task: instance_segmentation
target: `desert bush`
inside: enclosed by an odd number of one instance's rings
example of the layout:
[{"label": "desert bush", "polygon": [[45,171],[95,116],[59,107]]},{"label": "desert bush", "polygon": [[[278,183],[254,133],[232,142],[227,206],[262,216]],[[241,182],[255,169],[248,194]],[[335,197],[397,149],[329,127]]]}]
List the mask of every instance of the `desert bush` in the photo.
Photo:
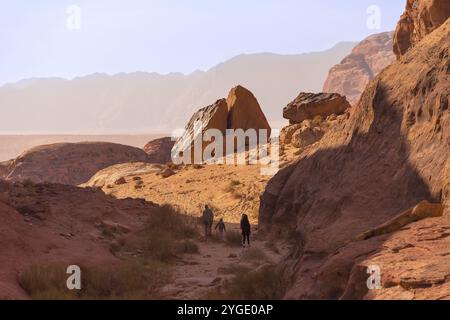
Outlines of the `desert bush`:
[{"label": "desert bush", "polygon": [[19,274],[19,282],[23,289],[34,299],[149,299],[158,298],[158,290],[170,277],[170,267],[173,260],[179,254],[198,252],[198,248],[193,239],[198,236],[196,220],[180,214],[176,209],[169,206],[162,206],[153,210],[143,228],[136,232],[128,234],[112,234],[115,240],[111,244],[110,251],[123,259],[121,265],[105,268],[97,267],[93,268],[82,267],[82,290],[70,292],[66,287],[66,281],[68,276],[64,267],[56,266],[33,266]]},{"label": "desert bush", "polygon": [[234,198],[239,200],[245,198],[245,195],[237,190],[237,187],[241,185],[241,182],[237,180],[231,180],[224,189],[224,190],[226,193],[230,193],[233,197]]},{"label": "desert bush", "polygon": [[195,219],[181,214],[174,208],[168,205],[164,205],[153,212],[148,218],[143,229],[122,240],[124,250],[129,251],[140,251],[146,259],[154,259],[161,262],[170,263],[179,253],[192,253],[196,250],[192,241],[186,241],[198,237],[197,223]]},{"label": "desert bush", "polygon": [[254,271],[250,271],[238,274],[236,277],[226,282],[222,288],[213,290],[204,297],[205,299],[222,300],[273,300],[280,299],[284,292],[284,286],[281,275],[277,272],[273,266],[268,266]]},{"label": "desert bush", "polygon": [[72,296],[67,292],[66,284],[67,276],[63,267],[59,266],[40,266],[34,265],[20,273],[18,281],[20,286],[33,298],[38,298],[39,300],[41,294],[49,297],[53,295],[55,299],[61,298],[66,299]]},{"label": "desert bush", "polygon": [[194,254],[199,253],[199,249],[198,245],[194,242],[190,240],[182,240],[184,241],[180,241],[177,245],[177,252],[183,254]]},{"label": "desert bush", "polygon": [[151,230],[160,229],[164,230],[173,237],[177,239],[187,239],[196,237],[198,234],[197,225],[197,221],[195,218],[182,214],[181,212],[169,205],[163,205],[150,215],[146,223],[145,229],[149,231]]},{"label": "desert bush", "polygon": [[241,184],[240,181],[236,180],[231,180],[226,186],[224,190],[225,192],[229,193],[233,193],[235,192],[235,188]]},{"label": "desert bush", "polygon": [[158,289],[169,280],[169,276],[164,265],[156,262],[148,263],[142,263],[135,261],[129,261],[118,266],[105,268],[89,267],[81,267],[81,290],[70,291],[66,286],[66,282],[69,275],[65,273],[65,267],[56,265],[50,266],[33,266],[19,274],[19,283],[32,299],[41,300],[68,300],[79,299],[84,300],[99,299],[103,300],[112,299],[154,299],[158,298]]},{"label": "desert bush", "polygon": [[267,255],[260,249],[258,248],[252,247],[254,248],[249,248],[243,252],[242,256],[244,260],[257,261],[267,261],[268,259]]}]

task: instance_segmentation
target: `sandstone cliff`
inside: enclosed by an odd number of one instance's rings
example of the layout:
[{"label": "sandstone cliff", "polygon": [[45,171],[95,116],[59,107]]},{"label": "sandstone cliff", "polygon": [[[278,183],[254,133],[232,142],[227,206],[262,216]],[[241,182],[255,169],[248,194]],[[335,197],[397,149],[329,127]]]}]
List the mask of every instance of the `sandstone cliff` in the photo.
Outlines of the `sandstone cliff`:
[{"label": "sandstone cliff", "polygon": [[404,13],[401,17],[396,29],[394,39],[394,51],[397,57],[398,58],[402,57],[408,50],[419,42],[423,38],[444,23],[450,15],[450,2],[446,0],[407,0],[406,8]]},{"label": "sandstone cliff", "polygon": [[352,105],[355,105],[358,101],[367,84],[386,67],[396,60],[393,51],[393,32],[386,32],[369,36],[361,42],[353,49],[351,54],[345,57],[340,63],[336,65],[330,70],[327,78],[324,84],[323,91],[329,93],[338,93],[345,96]]},{"label": "sandstone cliff", "polygon": [[[398,61],[387,68],[367,86],[358,104],[352,111],[349,120],[342,124],[341,128],[327,133],[316,146],[301,153],[296,163],[284,169],[270,181],[261,200],[260,225],[267,232],[284,234],[295,240],[295,248],[283,268],[291,284],[285,297],[299,299],[373,298],[376,294],[379,298],[414,297],[417,287],[423,288],[418,298],[448,296],[450,269],[446,253],[435,251],[422,256],[426,249],[418,244],[427,241],[426,248],[448,248],[448,240],[450,193],[450,114],[448,103],[450,92],[450,60],[449,55],[450,19],[442,26],[424,38]],[[355,240],[361,234],[382,225],[404,211],[414,207],[423,200],[444,205],[444,216],[415,222],[410,229],[377,236],[368,240]],[[367,292],[365,270],[359,263],[376,259],[389,278],[405,272],[405,278],[384,279],[381,292]],[[433,265],[438,266],[436,277],[429,270]],[[403,253],[396,256],[394,248]],[[410,249],[402,251],[402,244]]]}]

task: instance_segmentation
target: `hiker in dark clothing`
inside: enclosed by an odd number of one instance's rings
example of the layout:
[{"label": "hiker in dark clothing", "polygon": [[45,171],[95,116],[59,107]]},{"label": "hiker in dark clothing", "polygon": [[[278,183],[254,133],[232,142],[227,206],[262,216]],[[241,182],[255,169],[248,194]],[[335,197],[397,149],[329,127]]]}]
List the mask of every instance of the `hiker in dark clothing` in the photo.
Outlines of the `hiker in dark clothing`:
[{"label": "hiker in dark clothing", "polygon": [[244,248],[245,246],[245,242],[247,241],[248,246],[250,246],[250,242],[251,226],[247,215],[243,213],[240,224],[242,233],[242,244]]},{"label": "hiker in dark clothing", "polygon": [[214,220],[214,215],[213,213],[208,206],[207,204],[205,207],[205,211],[204,209],[202,218],[205,228],[205,236],[211,235],[212,231],[212,228]]},{"label": "hiker in dark clothing", "polygon": [[219,222],[217,224],[215,228],[215,230],[217,230],[219,231],[220,239],[223,240],[224,238],[224,232],[226,232],[226,227],[224,222],[222,218],[221,218]]}]

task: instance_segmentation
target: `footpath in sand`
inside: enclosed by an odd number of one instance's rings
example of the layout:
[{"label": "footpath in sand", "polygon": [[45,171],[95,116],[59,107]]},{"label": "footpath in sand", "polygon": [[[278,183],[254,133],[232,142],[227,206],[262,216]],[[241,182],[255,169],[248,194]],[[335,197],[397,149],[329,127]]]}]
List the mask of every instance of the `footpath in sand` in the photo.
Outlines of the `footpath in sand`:
[{"label": "footpath in sand", "polygon": [[[233,246],[224,241],[220,241],[214,238],[203,239],[197,243],[200,252],[196,254],[188,254],[184,255],[182,260],[177,263],[172,272],[173,281],[162,289],[162,294],[165,299],[175,299],[184,300],[208,298],[208,294],[217,290],[227,281],[241,273],[260,268],[268,265],[277,264],[287,248],[279,246],[280,247],[269,246],[266,242],[259,239],[257,231],[253,231],[251,239],[251,247]],[[239,226],[235,224],[227,224],[227,232],[231,233],[235,236],[239,230]]]}]

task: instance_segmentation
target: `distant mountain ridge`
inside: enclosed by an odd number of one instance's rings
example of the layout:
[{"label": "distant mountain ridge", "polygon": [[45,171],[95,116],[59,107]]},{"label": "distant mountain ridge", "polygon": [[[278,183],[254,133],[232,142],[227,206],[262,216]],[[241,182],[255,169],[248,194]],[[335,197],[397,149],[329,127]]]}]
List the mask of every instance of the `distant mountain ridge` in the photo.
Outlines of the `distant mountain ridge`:
[{"label": "distant mountain ridge", "polygon": [[82,133],[148,132],[169,133],[176,128],[182,128],[194,111],[200,107],[209,104],[226,95],[229,89],[239,84],[245,86],[255,94],[270,122],[281,122],[280,110],[298,94],[299,90],[310,91],[320,91],[330,68],[342,60],[357,43],[343,42],[326,51],[292,55],[283,55],[267,53],[239,55],[206,71],[197,71],[187,75],[180,73],[172,73],[165,75],[154,73],[139,72],[110,75],[98,73],[70,80],[57,78],[33,78],[6,85],[0,88],[0,106],[2,117],[1,133],[10,132]]}]

